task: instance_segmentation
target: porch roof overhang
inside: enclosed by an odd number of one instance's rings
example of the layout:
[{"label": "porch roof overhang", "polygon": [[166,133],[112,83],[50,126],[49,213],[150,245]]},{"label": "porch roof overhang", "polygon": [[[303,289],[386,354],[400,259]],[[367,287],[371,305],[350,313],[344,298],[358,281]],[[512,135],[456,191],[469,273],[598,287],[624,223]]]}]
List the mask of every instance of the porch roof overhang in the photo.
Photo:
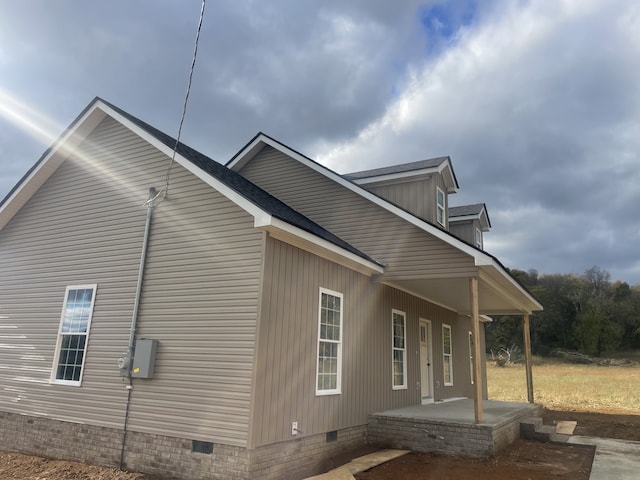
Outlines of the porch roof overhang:
[{"label": "porch roof overhang", "polygon": [[381,282],[402,290],[463,315],[471,315],[471,301],[469,285],[469,278],[475,276],[478,280],[478,297],[479,314],[488,316],[495,315],[523,315],[542,310],[542,305],[521,285],[512,277],[508,273],[499,262],[493,261],[486,264],[476,265],[476,271],[474,275],[448,275],[440,273],[436,276],[424,271],[424,276],[419,276],[413,271],[410,276],[403,278],[402,274],[395,274],[393,278],[385,279],[384,274],[381,278]]}]

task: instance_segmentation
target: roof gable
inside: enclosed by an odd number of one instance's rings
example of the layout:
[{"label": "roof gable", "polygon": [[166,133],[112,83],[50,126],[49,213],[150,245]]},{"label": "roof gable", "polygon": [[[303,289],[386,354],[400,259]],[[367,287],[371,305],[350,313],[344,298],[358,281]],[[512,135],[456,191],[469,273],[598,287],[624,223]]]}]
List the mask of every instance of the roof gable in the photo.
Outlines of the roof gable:
[{"label": "roof gable", "polygon": [[395,183],[421,179],[432,175],[435,173],[442,175],[447,193],[456,193],[459,187],[449,155],[435,158],[385,167],[350,173],[342,176],[359,185],[370,184]]},{"label": "roof gable", "polygon": [[486,206],[483,202],[478,204],[475,204],[459,206],[449,207],[448,211],[449,215],[449,222],[452,223],[470,220],[478,220],[484,232],[490,230],[491,225]]},{"label": "roof gable", "polygon": [[482,265],[496,261],[497,259],[467,244],[451,234],[432,224],[415,216],[409,212],[374,194],[345,177],[322,165],[267,135],[260,132],[225,165],[229,168],[238,171],[255,157],[266,144],[270,146],[319,173],[403,219],[473,257],[476,261],[476,265]]},{"label": "roof gable", "polygon": [[420,218],[362,187],[356,183],[265,134],[260,132],[248,143],[226,164],[228,168],[238,171],[242,169],[258,155],[265,146],[269,146],[301,164],[389,212],[421,230],[442,241],[446,244],[471,257],[475,266],[479,268],[480,272],[492,272],[499,279],[495,283],[499,283],[512,292],[519,300],[513,302],[519,304],[523,310],[532,310],[541,309],[541,305],[534,299],[528,291],[513,278],[497,258],[480,249],[461,240],[452,234]]},{"label": "roof gable", "polygon": [[270,232],[275,237],[309,250],[335,261],[338,257],[354,268],[368,274],[383,272],[382,266],[367,255],[258,187],[245,178],[208,157],[182,143],[176,144],[176,140],[97,96],[25,175],[0,204],[0,231],[69,155],[107,115],[111,117],[170,157],[176,147],[175,161],[253,216],[255,226]]}]

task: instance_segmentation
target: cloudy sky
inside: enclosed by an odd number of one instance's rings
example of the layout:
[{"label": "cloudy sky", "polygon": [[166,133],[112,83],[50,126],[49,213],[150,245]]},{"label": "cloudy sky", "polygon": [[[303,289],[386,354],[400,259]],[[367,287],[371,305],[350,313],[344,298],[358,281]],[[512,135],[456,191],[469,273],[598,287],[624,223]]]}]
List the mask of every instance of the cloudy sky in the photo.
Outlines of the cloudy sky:
[{"label": "cloudy sky", "polygon": [[[541,273],[582,273],[593,264],[609,270],[613,278],[640,285],[640,3],[626,0],[470,1],[364,0],[228,0],[208,1],[182,140],[223,164],[258,131],[263,131],[341,173],[450,154],[461,188],[450,200],[453,205],[486,201],[494,229],[485,238],[485,248],[511,268],[536,269]],[[201,0],[22,1],[0,0],[0,198],[4,197],[50,143],[96,95],[102,97],[175,137],[177,133]]]}]

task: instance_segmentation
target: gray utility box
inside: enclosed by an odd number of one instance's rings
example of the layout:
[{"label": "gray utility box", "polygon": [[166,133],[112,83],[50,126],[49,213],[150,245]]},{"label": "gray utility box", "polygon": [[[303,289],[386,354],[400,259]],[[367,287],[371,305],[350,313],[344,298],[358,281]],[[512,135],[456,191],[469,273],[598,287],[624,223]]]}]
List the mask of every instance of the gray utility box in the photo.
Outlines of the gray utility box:
[{"label": "gray utility box", "polygon": [[156,353],[158,345],[158,340],[150,339],[138,339],[136,343],[132,369],[132,377],[137,378],[144,378],[148,379],[153,378]]}]

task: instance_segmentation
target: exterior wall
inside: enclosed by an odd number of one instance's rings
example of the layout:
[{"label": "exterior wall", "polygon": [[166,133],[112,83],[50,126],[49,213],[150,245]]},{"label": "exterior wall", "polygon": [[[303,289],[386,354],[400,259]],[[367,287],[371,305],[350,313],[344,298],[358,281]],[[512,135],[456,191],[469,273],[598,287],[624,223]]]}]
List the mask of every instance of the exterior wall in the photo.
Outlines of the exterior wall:
[{"label": "exterior wall", "polygon": [[399,183],[379,185],[361,185],[366,189],[396,205],[429,222],[436,224],[436,187],[437,181],[433,175],[430,178]]},{"label": "exterior wall", "polygon": [[[420,403],[419,338],[419,318],[432,320],[435,399],[469,395],[470,385],[454,377],[454,387],[443,387],[441,327],[443,321],[451,325],[454,337],[468,335],[468,321],[461,324],[456,313],[381,284],[373,279],[273,239],[269,238],[266,251],[264,288],[258,338],[251,448],[273,443],[365,424],[369,413]],[[343,330],[342,394],[315,396],[318,329],[318,308],[320,286],[344,294]],[[391,309],[397,309],[406,312],[407,348],[407,390],[392,390]],[[454,339],[454,358],[466,356],[465,372],[469,371],[468,344]],[[291,424],[296,420],[302,433],[295,437],[291,435]]]},{"label": "exterior wall", "polygon": [[480,223],[476,220],[469,220],[465,221],[451,222],[449,225],[449,231],[456,236],[461,239],[475,246],[476,244],[476,228],[480,228]]},{"label": "exterior wall", "polygon": [[[66,160],[0,233],[0,327],[3,338],[0,347],[0,383],[4,386],[0,402],[0,411],[119,429],[123,427],[127,390],[115,362],[127,348],[146,213],[143,205],[151,185],[162,187],[169,159],[109,117],[100,124],[72,157]],[[254,229],[251,217],[178,165],[174,165],[169,196],[154,212],[137,335],[160,340],[154,379],[133,379],[129,429],[243,446],[247,439],[257,309],[264,234]],[[98,284],[81,387],[49,383],[66,285]]]},{"label": "exterior wall", "polygon": [[[186,480],[268,480],[283,479],[296,480],[320,473],[330,458],[366,444],[366,426],[337,431],[335,441],[328,440],[325,434],[313,435],[283,443],[274,444],[250,451],[246,448],[215,443],[210,454],[193,452],[191,439],[138,432],[129,432],[122,465],[124,469]],[[43,417],[35,417],[0,411],[0,451],[16,451],[53,458],[71,460],[109,467],[118,467],[123,433],[120,429],[59,421]]]},{"label": "exterior wall", "polygon": [[407,272],[415,271],[423,277],[427,274],[433,278],[457,276],[468,277],[476,275],[476,269],[472,258],[375,204],[270,147],[264,147],[262,151],[241,170],[241,174],[267,191],[377,260],[387,265],[383,279],[407,278]]}]

